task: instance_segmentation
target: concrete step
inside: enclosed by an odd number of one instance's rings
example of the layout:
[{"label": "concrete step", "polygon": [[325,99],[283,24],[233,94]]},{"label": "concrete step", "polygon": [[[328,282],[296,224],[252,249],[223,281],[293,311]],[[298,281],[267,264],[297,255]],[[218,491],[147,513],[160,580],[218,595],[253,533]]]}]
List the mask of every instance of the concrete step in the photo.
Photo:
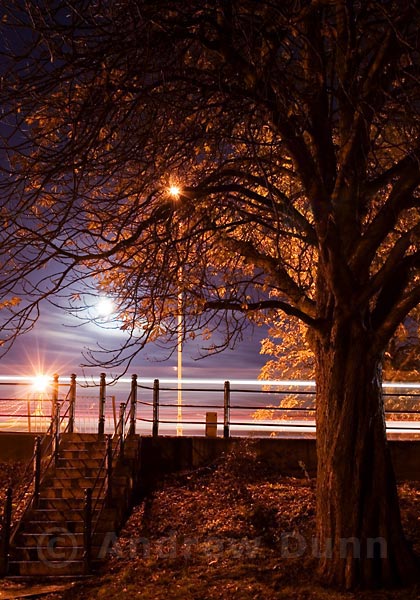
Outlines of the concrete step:
[{"label": "concrete step", "polygon": [[65,445],[60,445],[59,452],[59,456],[66,456],[78,458],[84,456],[90,456],[94,458],[104,457],[106,450],[106,444],[87,443],[83,442],[78,442]]},{"label": "concrete step", "polygon": [[43,534],[49,532],[59,531],[64,529],[70,533],[83,533],[84,529],[84,524],[83,520],[59,519],[61,520],[52,520],[47,523],[43,520],[34,520],[26,521],[22,526],[21,532],[24,533]]},{"label": "concrete step", "polygon": [[113,502],[110,507],[105,508],[103,502],[106,489],[105,477],[107,472],[102,468],[106,449],[106,438],[93,434],[75,434],[63,434],[57,465],[50,467],[48,475],[42,483],[37,508],[30,510],[15,537],[11,549],[11,572],[21,577],[62,577],[81,576],[85,573],[84,556],[84,514],[85,488],[93,488],[94,532],[92,540],[92,559],[105,557],[115,539],[115,532],[120,528],[127,505],[127,495],[132,488],[133,461],[128,458],[131,451],[135,455],[139,444],[126,445],[126,460],[113,466],[112,498]]},{"label": "concrete step", "polygon": [[95,433],[85,433],[76,432],[72,433],[63,433],[61,436],[62,443],[65,444],[73,442],[78,443],[78,442],[91,443],[105,443],[106,439],[106,436]]},{"label": "concrete step", "polygon": [[[52,487],[42,490],[39,500],[40,502],[46,500],[76,500],[83,502],[85,495],[85,491],[86,487],[92,487],[91,485],[84,487],[78,487],[76,484],[74,487],[68,486],[64,487],[57,483],[57,487]],[[105,490],[99,486],[92,491],[92,499],[95,499],[104,495]]]},{"label": "concrete step", "polygon": [[65,561],[60,560],[54,560],[42,561],[38,560],[30,561],[26,560],[10,561],[9,565],[12,573],[17,573],[21,576],[31,577],[35,576],[36,577],[52,576],[59,577],[66,575],[67,576],[79,576],[85,574],[85,565],[83,560],[63,560]]},{"label": "concrete step", "polygon": [[98,441],[93,439],[86,441],[78,439],[71,439],[61,438],[60,448],[65,450],[69,449],[80,450],[91,450],[105,448],[107,442],[107,438],[104,438]]},{"label": "concrete step", "polygon": [[57,462],[56,468],[69,468],[81,466],[85,468],[93,469],[97,470],[100,468],[105,468],[105,463],[103,455],[96,457],[92,457],[88,455],[80,456],[78,457],[63,455],[60,452],[60,456]]},{"label": "concrete step", "polygon": [[[43,497],[54,497],[58,494],[56,492],[62,490],[62,494],[57,497],[63,497],[69,489],[70,490],[79,489],[83,491],[87,488],[96,489],[101,488],[106,475],[105,472],[101,472],[100,477],[97,475],[89,477],[83,476],[78,477],[74,476],[69,478],[62,477],[60,473],[53,479],[43,484],[40,492]],[[113,486],[125,486],[130,484],[131,479],[127,474],[117,475],[113,474],[112,481]],[[75,475],[75,471],[71,474]]]},{"label": "concrete step", "polygon": [[[63,504],[62,506],[58,505],[46,508],[37,509],[30,512],[25,520],[22,524],[18,533],[28,533],[32,532],[39,533],[43,533],[53,531],[67,530],[72,533],[76,533],[84,530],[79,528],[79,524],[84,525],[84,508],[81,503],[72,507]],[[119,506],[106,508],[101,497],[97,504],[94,500],[92,510],[92,518],[93,522],[97,521],[99,514],[106,527],[110,524],[114,525],[115,516],[119,511]]]},{"label": "concrete step", "polygon": [[[84,533],[80,532],[73,533],[69,531],[66,528],[62,527],[55,530],[46,531],[41,533],[37,532],[22,532],[18,534],[15,540],[15,544],[12,551],[22,547],[49,546],[56,544],[60,546],[83,546],[84,542]],[[100,548],[104,542],[104,537],[106,537],[107,543],[111,540],[115,540],[115,535],[112,530],[103,532],[95,531],[92,536],[92,547],[96,547]]]},{"label": "concrete step", "polygon": [[70,532],[63,527],[53,531],[46,531],[41,533],[37,532],[20,532],[16,538],[13,551],[14,555],[21,547],[32,547],[51,546],[58,543],[61,546],[83,546],[84,540],[84,534],[79,532],[77,533]]},{"label": "concrete step", "polygon": [[46,507],[42,507],[31,511],[27,518],[29,522],[32,521],[43,521],[47,523],[53,521],[80,520],[84,518],[83,504],[79,503],[76,507],[71,508],[67,505],[63,505],[59,508],[57,505],[53,505]]},{"label": "concrete step", "polygon": [[97,479],[97,476],[88,476],[73,474],[73,477],[66,477],[60,473],[51,481],[51,483],[47,486],[42,486],[40,493],[44,496],[44,491],[57,489],[64,488],[78,488],[83,491],[87,488],[102,487],[100,482],[104,481],[104,477],[101,477],[101,479]]},{"label": "concrete step", "polygon": [[[59,510],[64,513],[71,510],[83,510],[85,501],[84,495],[80,495],[77,497],[56,497],[52,498],[40,497],[36,510],[45,510],[52,509]],[[97,492],[92,495],[92,503],[94,509],[96,503],[101,503],[104,497],[104,493],[99,494],[100,489],[95,491]]]},{"label": "concrete step", "polygon": [[98,474],[98,470],[94,468],[90,468],[83,465],[83,464],[78,463],[74,466],[66,467],[56,467],[53,473],[49,479],[71,479],[81,477],[96,478]]},{"label": "concrete step", "polygon": [[[85,552],[83,545],[67,544],[69,545],[61,545],[59,537],[58,540],[52,539],[50,544],[46,543],[44,538],[41,543],[45,545],[38,544],[35,546],[16,546],[15,549],[16,555],[19,556],[19,561],[38,561],[43,562],[58,561],[62,562],[66,561],[83,560]],[[92,549],[92,556],[97,556],[99,552],[100,548],[97,547],[95,555]]]}]

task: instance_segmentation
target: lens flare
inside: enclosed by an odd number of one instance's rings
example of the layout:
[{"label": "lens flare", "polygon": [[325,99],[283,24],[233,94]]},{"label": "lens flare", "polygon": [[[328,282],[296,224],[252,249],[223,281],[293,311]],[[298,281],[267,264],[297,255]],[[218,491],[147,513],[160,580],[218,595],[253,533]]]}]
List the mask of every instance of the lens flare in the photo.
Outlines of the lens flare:
[{"label": "lens flare", "polygon": [[177,198],[180,196],[181,190],[179,186],[175,185],[171,185],[169,188],[169,193],[172,197]]},{"label": "lens flare", "polygon": [[41,392],[39,393],[45,392],[48,387],[49,386],[51,381],[51,377],[47,375],[41,374],[39,374],[32,378],[32,387],[35,392]]}]

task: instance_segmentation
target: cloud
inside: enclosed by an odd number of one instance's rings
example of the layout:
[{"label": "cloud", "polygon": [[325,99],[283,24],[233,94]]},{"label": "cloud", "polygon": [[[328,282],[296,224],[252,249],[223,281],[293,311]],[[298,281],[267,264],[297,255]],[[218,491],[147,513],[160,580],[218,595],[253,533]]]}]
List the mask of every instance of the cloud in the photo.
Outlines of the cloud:
[{"label": "cloud", "polygon": [[[99,344],[110,348],[119,346],[125,334],[119,330],[111,329],[106,330],[91,323],[83,324],[76,318],[49,304],[44,306],[40,317],[33,330],[19,338],[12,349],[2,360],[2,372],[9,374],[36,368],[46,368],[51,372],[55,370],[66,375],[72,372],[81,373],[80,365],[85,362],[83,354],[88,348],[93,349]],[[199,338],[185,342],[183,349],[183,378],[220,378],[224,379],[249,378],[256,378],[266,359],[259,354],[260,340],[267,333],[261,328],[250,329],[245,334],[242,342],[238,343],[237,347],[222,353],[198,359],[200,355]],[[167,359],[168,352],[150,343],[134,360],[129,372],[149,377],[175,377],[177,361],[176,351]],[[217,337],[210,341],[217,342]]]}]

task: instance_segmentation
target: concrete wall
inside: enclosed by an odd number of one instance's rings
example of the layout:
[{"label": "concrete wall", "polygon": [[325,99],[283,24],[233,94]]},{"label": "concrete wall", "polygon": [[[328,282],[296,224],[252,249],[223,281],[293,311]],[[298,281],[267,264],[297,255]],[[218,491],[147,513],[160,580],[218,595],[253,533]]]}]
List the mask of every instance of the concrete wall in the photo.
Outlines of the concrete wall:
[{"label": "concrete wall", "polygon": [[[161,474],[200,467],[211,462],[243,441],[243,438],[232,438],[228,439],[199,437],[163,437],[140,437],[141,458],[140,456],[141,473],[148,480],[153,479]],[[305,469],[312,478],[316,472],[316,439],[247,438],[260,459],[276,467],[283,475],[304,476]],[[390,440],[390,446],[397,478],[401,480],[420,480],[420,440],[410,441]],[[32,456],[36,434],[26,433],[2,433],[0,435],[0,461],[21,460],[29,460]]]},{"label": "concrete wall", "polygon": [[16,461],[27,461],[32,457],[34,450],[34,446],[36,435],[37,434],[21,432],[23,433],[1,432],[0,435],[0,461],[8,462],[12,460]]},{"label": "concrete wall", "polygon": [[[156,438],[141,437],[141,466],[142,474],[148,482],[162,474],[187,469],[195,468],[209,463],[223,453],[228,452],[244,440],[240,438],[231,438],[227,440],[220,438],[190,437],[160,437]],[[316,473],[316,439],[305,439],[255,438],[248,440],[259,459],[278,469],[279,473],[290,476],[304,477],[306,471],[313,478]],[[414,441],[397,441],[391,440],[390,445],[395,470],[398,480],[420,480],[420,440]]]}]

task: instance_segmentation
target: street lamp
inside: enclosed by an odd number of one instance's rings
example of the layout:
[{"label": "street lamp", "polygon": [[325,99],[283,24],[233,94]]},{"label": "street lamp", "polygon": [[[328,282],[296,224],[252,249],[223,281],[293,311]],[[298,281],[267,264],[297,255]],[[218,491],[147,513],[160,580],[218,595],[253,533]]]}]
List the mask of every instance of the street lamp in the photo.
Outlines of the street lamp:
[{"label": "street lamp", "polygon": [[169,188],[169,193],[173,198],[178,199],[180,195],[181,191],[180,187],[176,185],[171,185]]},{"label": "street lamp", "polygon": [[[183,314],[183,302],[182,283],[183,275],[182,266],[180,265],[178,269],[178,285],[177,308],[177,428],[176,430],[177,436],[182,436],[182,362],[183,340],[184,333]],[[170,195],[175,199],[179,198],[181,191],[178,185],[171,185],[168,190]]]},{"label": "street lamp", "polygon": [[[177,404],[177,436],[182,436],[182,360],[183,338],[183,316],[182,312],[183,306],[183,297],[181,287],[178,293],[177,304],[178,302],[177,329]],[[178,279],[181,285],[182,271],[181,267],[179,268]]]}]

